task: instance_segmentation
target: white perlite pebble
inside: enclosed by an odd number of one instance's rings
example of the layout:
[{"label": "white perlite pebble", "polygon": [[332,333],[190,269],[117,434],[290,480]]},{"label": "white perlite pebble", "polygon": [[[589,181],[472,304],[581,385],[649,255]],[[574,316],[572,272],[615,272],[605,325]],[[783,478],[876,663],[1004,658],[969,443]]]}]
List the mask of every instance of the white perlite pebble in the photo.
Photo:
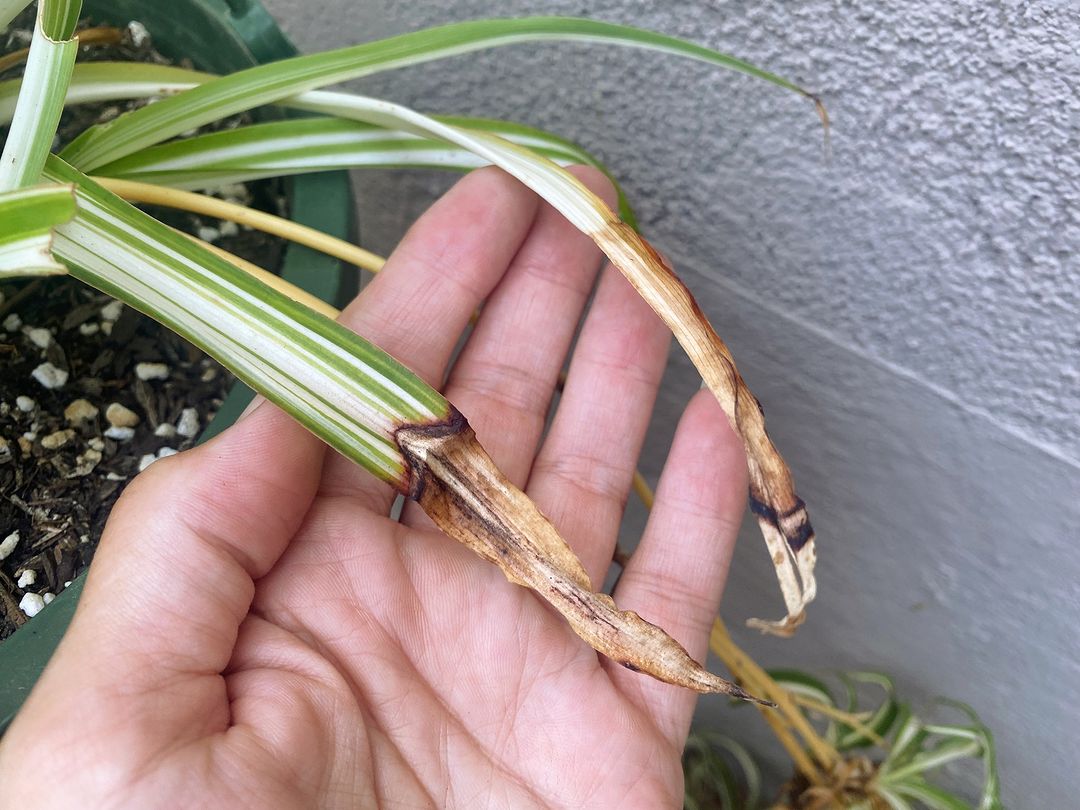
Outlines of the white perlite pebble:
[{"label": "white perlite pebble", "polygon": [[237,223],[227,220],[222,220],[219,224],[218,229],[221,237],[230,237],[238,235],[239,229]]},{"label": "white perlite pebble", "polygon": [[74,437],[75,433],[72,429],[64,429],[52,433],[46,436],[41,439],[41,444],[44,449],[51,450],[59,449],[68,443]]},{"label": "white perlite pebble", "polygon": [[118,300],[113,300],[101,308],[100,313],[102,320],[108,322],[114,322],[118,320],[123,311],[124,303]]},{"label": "white perlite pebble", "polygon": [[176,425],[176,432],[181,436],[188,438],[193,438],[199,433],[200,423],[198,412],[195,408],[186,408],[182,410],[181,415]]},{"label": "white perlite pebble", "polygon": [[144,381],[157,380],[163,380],[168,378],[170,371],[169,366],[163,363],[141,362],[136,365],[135,371],[136,375],[139,379]]},{"label": "white perlite pebble", "polygon": [[116,427],[115,426],[107,429],[104,433],[106,437],[122,442],[128,441],[134,437],[135,432],[133,428],[129,427]]},{"label": "white perlite pebble", "polygon": [[39,327],[29,329],[26,334],[30,341],[39,348],[46,350],[53,340],[51,332],[45,328]]},{"label": "white perlite pebble", "polygon": [[176,429],[172,424],[166,423],[161,423],[154,429],[154,435],[161,438],[173,438],[176,434]]},{"label": "white perlite pebble", "polygon": [[56,367],[52,363],[46,362],[36,367],[30,375],[40,384],[47,389],[54,389],[62,387],[66,384],[69,375],[67,371]]},{"label": "white perlite pebble", "polygon": [[21,412],[26,413],[33,411],[36,406],[36,402],[32,397],[21,395],[16,398],[16,406]]},{"label": "white perlite pebble", "polygon": [[132,44],[135,48],[141,48],[149,44],[151,38],[149,32],[143,24],[137,21],[130,21],[127,26],[128,33],[130,37]]},{"label": "white perlite pebble", "polygon": [[140,459],[138,465],[138,471],[143,472],[157,460],[157,457],[153,454],[145,454]]},{"label": "white perlite pebble", "polygon": [[21,536],[17,530],[10,534],[2,541],[0,541],[0,560],[6,559],[15,550]]},{"label": "white perlite pebble", "polygon": [[107,408],[105,416],[110,425],[114,427],[128,428],[132,428],[139,424],[140,418],[136,413],[118,402],[113,402]]},{"label": "white perlite pebble", "polygon": [[50,592],[45,592],[47,593],[42,594],[42,599],[45,605],[50,604],[56,597],[54,593]]},{"label": "white perlite pebble", "polygon": [[170,447],[167,446],[160,448],[157,454],[157,458],[160,459],[166,458],[172,456],[177,455],[179,451]]},{"label": "white perlite pebble", "polygon": [[114,323],[110,321],[103,321],[100,325],[100,329],[103,334],[107,336],[111,335],[114,325]]},{"label": "white perlite pebble", "polygon": [[10,313],[4,320],[2,325],[5,331],[10,332],[16,332],[21,328],[22,324],[20,316],[16,313]]},{"label": "white perlite pebble", "polygon": [[85,336],[90,336],[96,334],[100,328],[99,324],[92,322],[85,322],[80,324],[78,328],[80,335]]},{"label": "white perlite pebble", "polygon": [[202,226],[197,229],[198,238],[206,242],[211,243],[215,242],[221,236],[221,232],[216,228],[206,226]]},{"label": "white perlite pebble", "polygon": [[23,569],[18,574],[17,587],[21,589],[25,589],[33,585],[36,581],[36,572],[32,569]]},{"label": "white perlite pebble", "polygon": [[102,439],[98,437],[94,437],[89,439],[87,443],[90,448],[94,450],[99,452],[104,450],[104,443]]},{"label": "white perlite pebble", "polygon": [[82,397],[73,401],[65,408],[64,415],[66,421],[70,424],[78,424],[95,418],[99,414],[99,409],[87,400]]},{"label": "white perlite pebble", "polygon": [[44,607],[46,603],[41,595],[30,593],[26,593],[23,597],[19,604],[20,609],[23,611],[25,615],[31,618],[37,615]]}]

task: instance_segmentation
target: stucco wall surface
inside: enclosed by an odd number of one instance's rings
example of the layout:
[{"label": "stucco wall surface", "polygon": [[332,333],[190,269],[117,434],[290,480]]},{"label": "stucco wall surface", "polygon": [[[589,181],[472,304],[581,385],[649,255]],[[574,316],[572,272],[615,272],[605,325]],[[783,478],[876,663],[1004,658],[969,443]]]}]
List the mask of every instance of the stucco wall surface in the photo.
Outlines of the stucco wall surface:
[{"label": "stucco wall surface", "polygon": [[[1074,762],[1080,711],[1080,269],[1080,10],[1068,3],[679,2],[478,0],[420,3],[264,0],[299,46],[308,52],[461,19],[534,13],[576,14],[648,27],[732,52],[820,91],[834,120],[831,160],[823,157],[820,126],[805,100],[743,77],[664,57],[605,48],[544,44],[478,54],[367,79],[353,86],[424,110],[498,116],[538,125],[576,140],[602,158],[620,176],[649,237],[673,259],[732,348],[770,416],[770,431],[791,463],[820,533],[822,595],[797,639],[789,642],[744,638],[769,664],[883,669],[917,700],[941,693],[971,701],[996,731],[1009,806],[1071,806],[1080,785]],[[357,175],[365,244],[385,252],[449,178],[376,172]],[[778,605],[765,554],[750,530],[741,542],[724,609],[732,624],[749,615],[774,615]],[[695,386],[686,362],[676,354],[642,467],[655,476],[678,412]],[[753,725],[708,700],[701,711],[710,721]],[[631,509],[628,536],[640,529],[641,515]]]}]

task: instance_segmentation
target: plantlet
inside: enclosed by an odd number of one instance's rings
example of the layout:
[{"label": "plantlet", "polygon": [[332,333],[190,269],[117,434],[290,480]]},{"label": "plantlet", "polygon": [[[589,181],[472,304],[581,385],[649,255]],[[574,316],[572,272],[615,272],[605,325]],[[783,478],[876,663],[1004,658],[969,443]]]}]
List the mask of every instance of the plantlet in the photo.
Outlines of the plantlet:
[{"label": "plantlet", "polygon": [[[75,216],[54,228],[51,253],[72,275],[148,314],[203,349],[346,456],[417,500],[444,530],[502,568],[511,581],[535,588],[597,651],[664,680],[696,689],[748,697],[740,688],[701,669],[667,634],[593,591],[575,555],[528,499],[501,476],[451,403],[371,344],[214,252],[172,231],[120,199],[92,175],[189,187],[348,165],[498,165],[536,191],[599,245],[676,334],[744,441],[751,475],[751,500],[780,578],[788,616],[761,627],[787,633],[801,621],[814,590],[814,536],[787,469],[765,432],[760,409],[736,369],[730,353],[666,263],[637,232],[559,165],[590,160],[580,149],[540,131],[501,122],[428,116],[387,101],[319,90],[320,86],[467,51],[535,40],[585,40],[652,49],[744,72],[806,95],[799,87],[740,61],[692,44],[635,29],[585,20],[539,18],[462,23],[257,67],[219,78],[187,70],[120,64],[74,65],[74,29],[81,3],[43,0],[22,83],[0,87],[0,109],[15,98],[0,187],[6,193],[46,180],[56,200],[75,194]],[[62,105],[73,100],[157,97],[159,101],[87,130],[55,155],[48,155]],[[195,127],[268,103],[319,113],[317,118],[257,125],[227,132],[169,141]],[[5,273],[56,272],[59,268],[13,260],[4,265]],[[40,254],[43,238],[40,227],[32,236]],[[26,4],[7,2],[3,16]]]}]

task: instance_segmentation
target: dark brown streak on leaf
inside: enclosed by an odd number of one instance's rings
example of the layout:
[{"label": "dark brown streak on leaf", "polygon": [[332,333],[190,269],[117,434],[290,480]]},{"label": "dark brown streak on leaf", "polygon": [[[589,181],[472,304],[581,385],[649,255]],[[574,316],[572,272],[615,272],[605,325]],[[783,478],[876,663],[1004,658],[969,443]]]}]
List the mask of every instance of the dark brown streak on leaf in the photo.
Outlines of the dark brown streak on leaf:
[{"label": "dark brown streak on leaf", "polygon": [[401,427],[394,433],[411,473],[409,491],[440,529],[500,568],[510,582],[526,586],[548,601],[568,622],[575,633],[596,650],[627,668],[639,670],[663,681],[703,692],[713,692],[762,703],[734,684],[705,670],[669,635],[631,611],[619,611],[610,596],[592,591],[591,582],[579,559],[528,497],[502,475],[483,449],[465,420],[455,409],[448,420],[435,424]]},{"label": "dark brown streak on leaf", "polygon": [[[743,442],[750,476],[749,497],[776,568],[789,615],[781,622],[754,622],[763,629],[786,634],[801,622],[804,608],[817,591],[813,576],[815,557],[814,537],[803,501],[796,495],[791,473],[766,432],[763,409],[742,378],[730,352],[673,268],[647,241],[610,211],[605,227],[591,236],[669,327],[699,371],[728,418],[730,425]],[[776,552],[782,548],[786,552],[778,559]]]}]

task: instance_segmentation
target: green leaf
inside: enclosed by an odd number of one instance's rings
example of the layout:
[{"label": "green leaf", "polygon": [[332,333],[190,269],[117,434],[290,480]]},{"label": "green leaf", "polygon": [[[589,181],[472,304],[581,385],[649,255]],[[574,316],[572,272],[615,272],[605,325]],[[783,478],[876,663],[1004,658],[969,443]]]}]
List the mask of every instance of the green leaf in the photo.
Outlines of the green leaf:
[{"label": "green leaf", "polygon": [[[254,125],[201,135],[148,148],[99,168],[94,174],[187,189],[203,189],[263,178],[349,168],[432,168],[465,171],[491,163],[468,150],[444,142],[370,124],[331,117],[318,117]],[[542,130],[498,120],[441,115],[434,120],[491,133],[534,150],[560,165],[581,164],[594,166],[608,176],[617,189],[623,221],[634,222],[633,213],[618,183],[600,162],[574,144]]]},{"label": "green leaf", "polygon": [[63,185],[43,185],[0,193],[0,278],[13,275],[44,275],[64,273],[67,269],[51,257],[52,228],[71,219],[75,211],[75,200],[72,187]]},{"label": "green leaf", "polygon": [[921,775],[928,771],[953,761],[964,758],[979,758],[984,750],[978,741],[959,739],[941,741],[930,749],[918,753],[904,766],[890,771],[887,780],[890,784],[895,784],[914,775]]},{"label": "green leaf", "polygon": [[835,699],[828,687],[823,681],[799,670],[787,669],[771,669],[767,672],[773,680],[790,692],[830,706],[837,706]]},{"label": "green leaf", "polygon": [[[174,94],[214,78],[214,75],[172,66],[125,62],[76,63],[67,92],[66,105],[105,101],[139,99]],[[13,115],[22,80],[18,78],[0,82],[0,125],[8,123]]]},{"label": "green leaf", "polygon": [[882,767],[886,769],[893,767],[898,767],[908,761],[918,752],[928,735],[921,720],[913,714],[907,704],[901,704],[899,710],[893,741]]},{"label": "green leaf", "polygon": [[[688,738],[683,757],[685,784],[684,810],[691,808],[716,808],[724,810],[744,810],[758,807],[760,799],[760,773],[748,751],[738,742],[723,735],[705,732],[693,734]],[[725,758],[725,753],[734,759],[742,776],[742,780]]]},{"label": "green leaf", "polygon": [[[59,41],[49,37],[43,29],[42,20],[46,12],[40,12],[33,36],[22,82],[11,125],[0,160],[0,192],[27,186],[40,182],[41,172],[52,145],[78,49],[77,40],[65,38]],[[63,14],[67,5],[45,3],[44,9],[57,8],[56,14]]]},{"label": "green leaf", "polygon": [[48,177],[76,185],[78,208],[73,221],[57,228],[53,252],[69,266],[72,275],[146,313],[204,350],[346,457],[351,458],[382,479],[403,488],[409,478],[394,433],[403,422],[445,421],[450,411],[446,400],[394,359],[349,330],[295,302],[116,197],[53,156],[46,167]]},{"label": "green leaf", "polygon": [[1000,810],[1003,806],[1000,795],[1000,784],[997,767],[996,750],[992,733],[981,721],[973,708],[963,702],[941,698],[937,702],[953,708],[970,718],[971,725],[966,727],[951,725],[926,725],[929,732],[947,736],[962,737],[977,740],[981,746],[985,770],[983,790],[978,806],[979,810]]},{"label": "green leaf", "polygon": [[971,810],[970,805],[958,797],[940,788],[921,780],[914,779],[892,785],[892,790],[899,795],[916,800],[932,810]]},{"label": "green leaf", "polygon": [[[269,177],[366,166],[385,167],[428,167],[467,170],[489,163],[469,151],[431,139],[360,122],[324,117],[252,125],[198,136],[148,148],[99,168],[94,174],[190,189]],[[463,124],[483,124],[487,130],[535,148],[542,154],[562,163],[598,163],[581,151],[538,130],[521,132],[524,128],[498,126],[498,121],[455,119]]]},{"label": "green leaf", "polygon": [[82,0],[40,0],[39,11],[39,22],[45,33],[49,38],[55,41],[69,40],[73,35],[81,12]]},{"label": "green leaf", "polygon": [[[863,683],[877,685],[885,691],[885,698],[865,725],[880,737],[886,737],[899,716],[899,705],[895,699],[895,689],[893,681],[887,676],[871,672],[850,672],[841,676],[845,683]],[[840,734],[836,744],[840,752],[873,745],[874,741],[861,731],[852,729],[845,733]],[[849,687],[849,712],[854,712],[858,705],[854,696],[854,690]]]},{"label": "green leaf", "polygon": [[730,56],[674,38],[634,28],[589,20],[554,17],[538,17],[518,19],[481,20],[452,24],[313,55],[300,56],[250,68],[210,82],[86,131],[63,152],[62,156],[85,172],[206,123],[322,86],[398,68],[483,49],[532,41],[583,41],[646,48],[701,61],[745,73],[808,96],[807,92],[790,82]]},{"label": "green leaf", "polygon": [[903,797],[896,793],[890,788],[878,785],[874,787],[876,794],[879,798],[884,800],[892,810],[913,810],[912,805]]}]

